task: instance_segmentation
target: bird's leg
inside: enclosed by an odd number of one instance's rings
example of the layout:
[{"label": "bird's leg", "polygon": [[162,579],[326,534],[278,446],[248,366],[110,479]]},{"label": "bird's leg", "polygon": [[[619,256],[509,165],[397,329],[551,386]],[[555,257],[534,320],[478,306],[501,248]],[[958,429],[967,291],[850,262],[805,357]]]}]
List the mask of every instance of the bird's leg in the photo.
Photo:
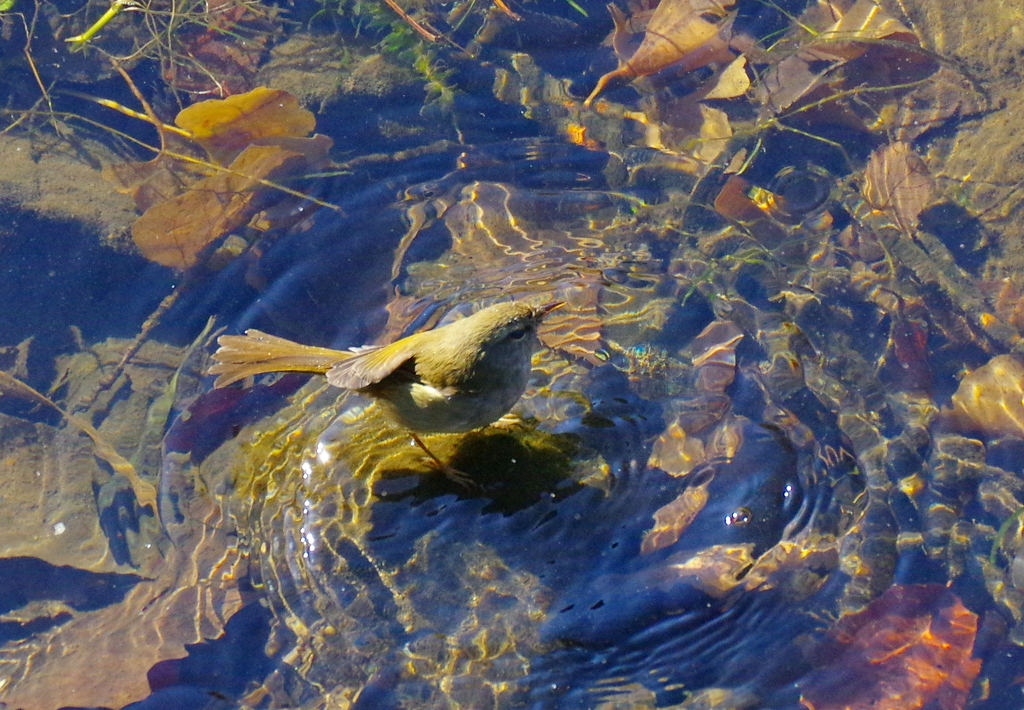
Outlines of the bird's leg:
[{"label": "bird's leg", "polygon": [[468,475],[456,469],[440,460],[425,444],[415,432],[409,431],[409,434],[417,446],[426,453],[445,476],[450,480],[466,488],[475,489],[480,487]]}]

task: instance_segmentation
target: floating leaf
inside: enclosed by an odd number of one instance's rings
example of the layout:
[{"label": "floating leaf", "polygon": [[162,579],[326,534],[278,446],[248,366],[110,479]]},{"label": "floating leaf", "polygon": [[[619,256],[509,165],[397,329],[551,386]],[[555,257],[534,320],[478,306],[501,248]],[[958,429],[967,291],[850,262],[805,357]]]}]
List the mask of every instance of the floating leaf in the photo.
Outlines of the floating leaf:
[{"label": "floating leaf", "polygon": [[957,427],[972,431],[980,431],[990,437],[1005,436],[1024,438],[1024,362],[1015,355],[1004,354],[996,357],[964,377],[952,398],[952,420]]},{"label": "floating leaf", "polygon": [[316,123],[314,114],[300,106],[297,98],[286,91],[260,87],[249,92],[224,99],[213,99],[197,103],[181,111],[174,120],[177,125],[193,134],[194,138],[208,153],[213,160],[222,165],[228,164],[246,147],[255,143],[269,143],[275,138],[308,136],[315,128]]},{"label": "floating leaf", "polygon": [[587,107],[612,81],[623,78],[629,79],[655,74],[677,63],[683,72],[696,69],[718,59],[733,59],[724,41],[714,42],[723,26],[706,20],[704,16],[724,17],[735,0],[661,0],[647,25],[642,43],[628,59],[624,58],[624,37],[631,32],[626,17],[616,5],[609,5],[615,28],[612,41],[619,59],[619,65],[617,69],[602,76],[583,104]]}]

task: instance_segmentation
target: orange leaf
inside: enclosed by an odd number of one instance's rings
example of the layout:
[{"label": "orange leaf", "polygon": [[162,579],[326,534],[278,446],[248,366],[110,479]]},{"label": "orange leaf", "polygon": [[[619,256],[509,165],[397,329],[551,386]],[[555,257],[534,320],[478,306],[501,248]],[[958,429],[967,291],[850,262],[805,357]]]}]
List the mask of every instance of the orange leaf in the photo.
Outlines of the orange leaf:
[{"label": "orange leaf", "polygon": [[224,99],[213,99],[197,103],[179,112],[175,120],[178,126],[191,132],[195,140],[206,149],[211,158],[224,166],[234,159],[247,146],[256,142],[269,143],[268,139],[287,137],[305,137],[315,129],[315,115],[300,106],[297,98],[286,91],[260,87],[249,92]]},{"label": "orange leaf", "polygon": [[641,553],[646,554],[670,546],[678,541],[682,533],[705,507],[709,497],[707,488],[711,480],[710,478],[701,485],[688,487],[672,501],[658,509],[654,514],[655,524],[645,536],[641,548]]}]

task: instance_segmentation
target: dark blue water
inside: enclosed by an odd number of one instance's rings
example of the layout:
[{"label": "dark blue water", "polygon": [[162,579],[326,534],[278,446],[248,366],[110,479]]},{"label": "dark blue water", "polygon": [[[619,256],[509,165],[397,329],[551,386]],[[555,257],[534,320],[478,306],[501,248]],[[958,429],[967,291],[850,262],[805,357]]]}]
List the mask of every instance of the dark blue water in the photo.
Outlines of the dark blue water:
[{"label": "dark blue water", "polygon": [[[799,3],[662,4],[646,41],[669,53],[712,25],[706,60],[620,78],[584,106],[600,77],[616,68],[603,3],[548,0],[542,3],[427,3],[414,15],[448,40],[427,43],[383,3],[280,7],[275,33],[249,17],[231,33],[179,25],[179,48],[233,47],[235,64],[203,66],[234,81],[307,88],[317,132],[334,140],[329,163],[273,178],[301,196],[257,184],[258,215],[218,235],[188,270],[162,267],[85,218],[39,208],[15,191],[0,204],[0,449],[7,472],[0,556],[0,700],[14,708],[602,708],[924,708],[998,710],[1021,707],[1023,428],[1016,414],[1023,376],[985,364],[1016,350],[1022,331],[1013,243],[972,199],[988,199],[939,177],[959,137],[999,107],[995,88],[930,47],[935,27],[914,8],[871,20],[867,0],[827,8]],[[394,340],[510,298],[565,301],[549,319],[516,424],[427,439],[433,450],[476,483],[468,488],[438,474],[368,400],[298,374],[270,374],[221,390],[205,374],[218,335],[254,328],[307,344],[339,348]],[[92,166],[153,157],[137,141],[156,141],[152,127],[95,105],[82,92],[138,106],[121,78],[91,50],[65,57],[66,73],[39,61],[61,120],[120,153],[81,161]],[[138,88],[165,122],[200,95],[179,54],[128,66]],[[32,106],[33,70],[16,44],[1,50],[14,71],[2,86],[12,118]],[[46,6],[35,49],[63,42],[62,13],[87,26],[104,9]],[[75,142],[38,116],[11,131],[12,150]],[[634,31],[619,35],[618,50],[634,52],[656,2],[621,3]],[[300,62],[262,51],[242,61],[246,33],[299,50]],[[142,28],[120,18],[96,36],[114,52]],[[962,377],[974,370],[977,393],[952,411]],[[747,77],[749,87],[715,89],[729,66]],[[147,506],[133,472],[157,490],[157,506]],[[243,244],[232,259],[214,252],[234,238]],[[56,185],[39,161],[40,191]]]}]

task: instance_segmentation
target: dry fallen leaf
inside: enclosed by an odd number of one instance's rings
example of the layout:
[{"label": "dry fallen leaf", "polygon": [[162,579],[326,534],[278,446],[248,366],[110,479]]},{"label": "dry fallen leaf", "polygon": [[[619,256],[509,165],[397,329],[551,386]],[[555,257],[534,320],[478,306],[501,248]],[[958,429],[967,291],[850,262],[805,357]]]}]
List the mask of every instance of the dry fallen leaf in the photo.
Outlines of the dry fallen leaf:
[{"label": "dry fallen leaf", "polygon": [[617,69],[602,76],[583,104],[587,107],[613,80],[653,75],[679,62],[681,71],[689,71],[720,59],[732,59],[732,54],[727,52],[727,43],[718,38],[722,25],[708,21],[705,16],[720,18],[727,14],[727,8],[734,4],[735,0],[662,0],[648,22],[642,42],[629,58],[625,58],[624,39],[630,32],[629,22],[617,6],[609,5],[615,27],[613,42],[619,61]]}]

